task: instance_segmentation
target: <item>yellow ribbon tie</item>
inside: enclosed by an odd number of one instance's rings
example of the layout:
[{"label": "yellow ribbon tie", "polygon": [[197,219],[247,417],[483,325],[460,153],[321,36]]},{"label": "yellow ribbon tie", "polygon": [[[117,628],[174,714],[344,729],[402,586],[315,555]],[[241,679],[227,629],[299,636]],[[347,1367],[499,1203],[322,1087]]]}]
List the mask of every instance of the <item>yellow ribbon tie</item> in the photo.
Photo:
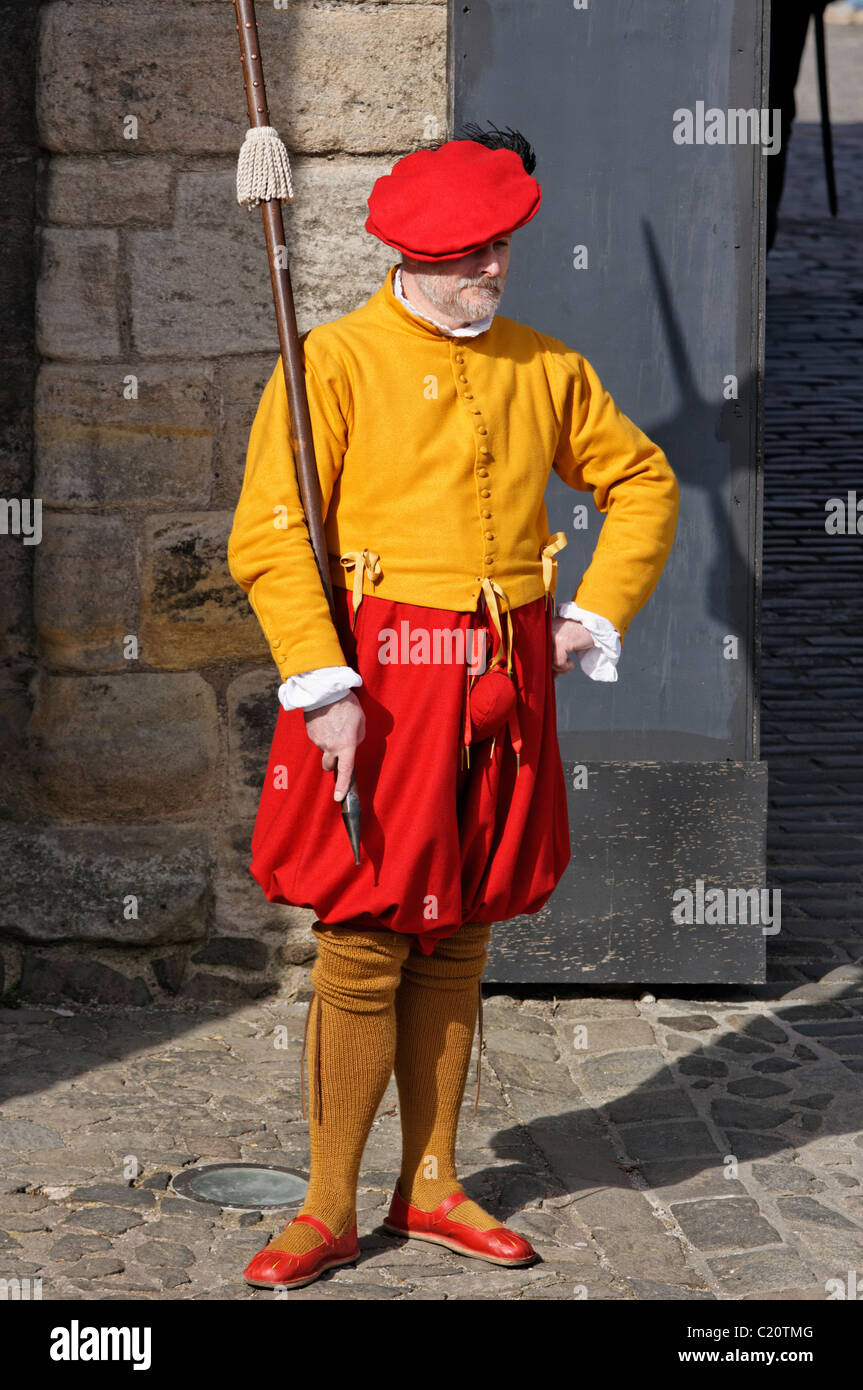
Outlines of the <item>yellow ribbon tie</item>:
[{"label": "yellow ribbon tie", "polygon": [[[512,646],[513,640],[512,621],[506,596],[504,592],[495,580],[486,577],[481,580],[481,585],[491,617],[503,647],[504,641],[500,613],[495,595],[500,595],[508,605],[505,611],[507,623],[507,637],[506,641],[507,655],[507,662],[506,671],[507,675],[512,675]],[[497,664],[500,659],[500,651],[490,665],[489,669]]]},{"label": "yellow ribbon tie", "polygon": [[559,531],[550,537],[541,550],[543,584],[545,589],[546,606],[554,588],[556,588],[556,574],[557,564],[553,557],[569,543],[564,532]]},{"label": "yellow ribbon tie", "polygon": [[347,552],[340,557],[340,561],[346,572],[353,568],[354,574],[352,595],[353,602],[352,631],[354,627],[358,611],[362,602],[364,581],[366,574],[373,584],[382,577],[382,569],[379,554],[364,548],[363,551]]}]

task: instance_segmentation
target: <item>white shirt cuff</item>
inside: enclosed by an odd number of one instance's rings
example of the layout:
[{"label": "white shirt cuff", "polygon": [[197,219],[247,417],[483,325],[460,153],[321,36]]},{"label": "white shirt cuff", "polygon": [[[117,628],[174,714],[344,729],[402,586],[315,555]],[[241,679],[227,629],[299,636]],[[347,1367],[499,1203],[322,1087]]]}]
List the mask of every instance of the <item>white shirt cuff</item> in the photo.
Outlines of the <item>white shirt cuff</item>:
[{"label": "white shirt cuff", "polygon": [[359,674],[350,667],[342,665],[319,668],[289,677],[278,689],[279,700],[286,710],[299,709],[310,711],[323,707],[338,700],[353,687],[361,686],[363,682]]},{"label": "white shirt cuff", "polygon": [[558,604],[558,617],[579,621],[590,633],[594,642],[594,647],[578,653],[579,662],[585,674],[597,681],[618,681],[618,674],[616,668],[621,652],[620,634],[609,620],[595,613],[581,608],[573,602]]}]

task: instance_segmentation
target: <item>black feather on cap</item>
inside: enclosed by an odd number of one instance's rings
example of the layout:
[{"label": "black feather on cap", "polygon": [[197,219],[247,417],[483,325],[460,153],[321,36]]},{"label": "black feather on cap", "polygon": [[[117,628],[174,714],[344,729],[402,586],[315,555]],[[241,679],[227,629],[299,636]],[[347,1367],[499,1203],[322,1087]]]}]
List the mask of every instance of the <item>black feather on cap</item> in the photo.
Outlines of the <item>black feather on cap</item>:
[{"label": "black feather on cap", "polygon": [[509,127],[502,131],[489,121],[489,130],[484,130],[476,123],[470,123],[463,126],[462,131],[464,138],[473,140],[491,149],[508,149],[518,154],[522,160],[526,173],[532,175],[536,166],[536,155],[524,134]]}]

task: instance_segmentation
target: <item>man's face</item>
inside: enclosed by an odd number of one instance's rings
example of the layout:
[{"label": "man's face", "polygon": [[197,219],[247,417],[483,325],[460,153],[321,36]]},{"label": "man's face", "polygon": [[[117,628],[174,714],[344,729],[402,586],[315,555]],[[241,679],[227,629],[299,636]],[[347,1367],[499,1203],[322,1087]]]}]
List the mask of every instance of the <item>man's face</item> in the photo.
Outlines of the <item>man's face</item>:
[{"label": "man's face", "polygon": [[505,284],[509,263],[511,239],[507,235],[459,259],[437,263],[406,261],[404,266],[414,277],[424,295],[444,313],[459,319],[472,322],[485,318],[497,309]]}]

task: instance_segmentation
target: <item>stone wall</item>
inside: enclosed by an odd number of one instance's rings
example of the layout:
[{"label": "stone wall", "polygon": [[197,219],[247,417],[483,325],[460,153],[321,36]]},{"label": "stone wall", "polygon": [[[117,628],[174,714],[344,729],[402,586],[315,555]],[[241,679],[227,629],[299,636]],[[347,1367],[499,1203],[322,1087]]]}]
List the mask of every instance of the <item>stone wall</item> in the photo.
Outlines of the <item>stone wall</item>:
[{"label": "stone wall", "polygon": [[[33,477],[16,485],[42,502],[41,543],[1,536],[5,572],[16,565],[5,704],[10,744],[0,830],[8,880],[0,908],[0,939],[8,989],[22,999],[145,1003],[166,996],[233,999],[299,987],[314,951],[310,913],[268,904],[248,873],[250,836],[276,714],[278,675],[246,597],[227,571],[226,543],[242,479],[249,426],[278,349],[261,219],[235,203],[235,165],[247,122],[238,47],[229,0],[49,0],[36,11],[37,230],[36,347],[42,359],[35,379]],[[296,194],[286,220],[300,330],[348,311],[377,289],[395,255],[362,230],[371,183],[403,153],[446,137],[446,4],[439,0],[351,3],[257,2],[272,119],[292,152]]]}]

